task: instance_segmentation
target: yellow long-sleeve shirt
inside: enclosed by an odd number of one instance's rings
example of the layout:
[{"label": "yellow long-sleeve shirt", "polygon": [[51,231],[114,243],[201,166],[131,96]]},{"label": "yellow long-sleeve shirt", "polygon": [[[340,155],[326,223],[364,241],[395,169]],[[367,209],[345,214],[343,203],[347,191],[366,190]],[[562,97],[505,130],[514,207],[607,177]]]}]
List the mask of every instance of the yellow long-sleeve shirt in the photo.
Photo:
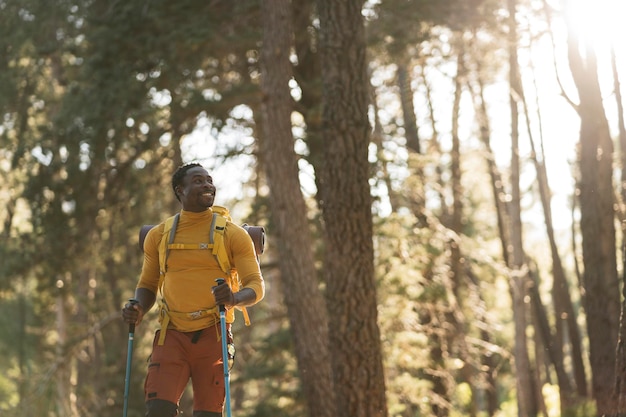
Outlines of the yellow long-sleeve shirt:
[{"label": "yellow long-sleeve shirt", "polygon": [[[202,315],[195,317],[194,313],[214,309],[215,304],[211,289],[216,283],[216,278],[227,278],[209,249],[171,249],[167,261],[167,268],[162,288],[163,298],[171,314],[168,328],[186,332],[199,330],[214,325],[220,318],[216,315]],[[253,243],[247,232],[241,227],[231,222],[227,222],[224,234],[224,244],[232,267],[237,269],[241,283],[241,288],[251,288],[256,294],[255,304],[264,297],[265,286],[256,257]],[[175,234],[174,243],[193,244],[209,242],[213,213],[210,209],[199,213],[182,210]],[[145,288],[157,294],[160,274],[159,255],[159,246],[164,228],[164,222],[149,231],[144,242],[144,260],[141,275],[137,288]],[[234,309],[228,309],[227,321],[231,323],[234,319]],[[163,315],[159,315],[159,322],[163,320]]]}]

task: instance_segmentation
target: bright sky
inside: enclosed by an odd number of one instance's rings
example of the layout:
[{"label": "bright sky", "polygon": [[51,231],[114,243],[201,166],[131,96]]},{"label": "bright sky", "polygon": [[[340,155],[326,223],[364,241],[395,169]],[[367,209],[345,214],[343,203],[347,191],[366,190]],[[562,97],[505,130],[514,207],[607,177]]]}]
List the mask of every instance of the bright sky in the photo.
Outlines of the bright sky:
[{"label": "bright sky", "polygon": [[[218,133],[213,127],[210,120],[205,117],[199,117],[195,131],[183,139],[181,145],[182,155],[185,162],[199,162],[209,171],[212,176],[217,189],[215,204],[228,207],[235,219],[246,214],[237,212],[236,202],[242,199],[245,192],[244,185],[253,173],[248,168],[254,161],[253,157],[245,154],[235,157],[231,157],[226,161],[222,161],[223,155],[229,154],[229,150],[251,146],[254,142],[251,130],[239,126],[229,125]],[[243,106],[239,106],[231,112],[232,117],[238,119],[252,117],[251,110]]]},{"label": "bright sky", "polygon": [[[571,215],[569,199],[574,187],[570,166],[575,160],[575,148],[579,138],[579,118],[563,97],[556,81],[552,60],[552,47],[548,38],[544,37],[533,49],[533,56],[520,57],[520,65],[524,58],[536,68],[534,73],[538,87],[540,105],[542,109],[542,124],[549,179],[554,194],[553,205],[553,216],[555,227],[563,229],[569,228]],[[613,133],[617,133],[615,96],[613,92],[613,79],[611,71],[610,48],[614,46],[622,83],[626,82],[626,48],[622,42],[626,37],[626,27],[619,21],[626,16],[626,0],[569,0],[568,12],[575,23],[576,32],[583,43],[592,45],[598,60],[600,81],[607,113],[609,117]],[[561,81],[569,97],[576,102],[577,96],[568,68],[565,26],[562,21],[556,21],[553,27],[556,34],[556,57]],[[543,221],[543,217],[539,211],[527,212],[527,220],[538,223]],[[527,89],[532,86],[530,78],[526,78],[525,85]],[[558,0],[549,1],[559,8]],[[623,88],[622,95],[626,92]]]}]

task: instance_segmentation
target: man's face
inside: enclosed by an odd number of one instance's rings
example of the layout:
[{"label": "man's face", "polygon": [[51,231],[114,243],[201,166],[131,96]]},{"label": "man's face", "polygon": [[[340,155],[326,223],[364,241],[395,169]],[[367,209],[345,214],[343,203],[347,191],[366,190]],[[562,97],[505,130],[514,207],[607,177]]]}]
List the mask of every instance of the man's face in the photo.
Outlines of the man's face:
[{"label": "man's face", "polygon": [[177,188],[177,194],[181,201],[183,210],[194,212],[201,212],[206,210],[213,205],[215,197],[216,188],[213,184],[212,178],[204,168],[200,167],[193,167],[187,171],[183,181],[183,185]]}]

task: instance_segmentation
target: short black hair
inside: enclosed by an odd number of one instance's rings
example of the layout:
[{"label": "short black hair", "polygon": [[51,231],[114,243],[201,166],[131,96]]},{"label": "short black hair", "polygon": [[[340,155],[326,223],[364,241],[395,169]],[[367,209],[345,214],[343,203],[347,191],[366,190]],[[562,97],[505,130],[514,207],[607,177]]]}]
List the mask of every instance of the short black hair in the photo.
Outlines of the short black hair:
[{"label": "short black hair", "polygon": [[180,199],[177,194],[176,189],[179,185],[183,185],[183,181],[186,174],[189,169],[196,167],[202,167],[202,165],[198,163],[190,163],[179,166],[172,176],[171,185],[172,183],[172,188],[177,199],[180,203]]}]

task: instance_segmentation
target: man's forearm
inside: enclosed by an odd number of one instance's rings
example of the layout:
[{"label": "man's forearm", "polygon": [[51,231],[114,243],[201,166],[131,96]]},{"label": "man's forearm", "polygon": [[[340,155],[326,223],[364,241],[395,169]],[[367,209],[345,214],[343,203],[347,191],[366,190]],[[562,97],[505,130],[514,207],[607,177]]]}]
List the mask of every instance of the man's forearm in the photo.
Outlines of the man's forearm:
[{"label": "man's forearm", "polygon": [[141,306],[145,314],[151,309],[155,302],[156,298],[156,294],[149,290],[145,288],[137,288],[135,292],[135,297]]},{"label": "man's forearm", "polygon": [[249,306],[254,304],[256,300],[256,295],[255,291],[250,288],[244,288],[234,294],[235,304],[237,306]]}]

